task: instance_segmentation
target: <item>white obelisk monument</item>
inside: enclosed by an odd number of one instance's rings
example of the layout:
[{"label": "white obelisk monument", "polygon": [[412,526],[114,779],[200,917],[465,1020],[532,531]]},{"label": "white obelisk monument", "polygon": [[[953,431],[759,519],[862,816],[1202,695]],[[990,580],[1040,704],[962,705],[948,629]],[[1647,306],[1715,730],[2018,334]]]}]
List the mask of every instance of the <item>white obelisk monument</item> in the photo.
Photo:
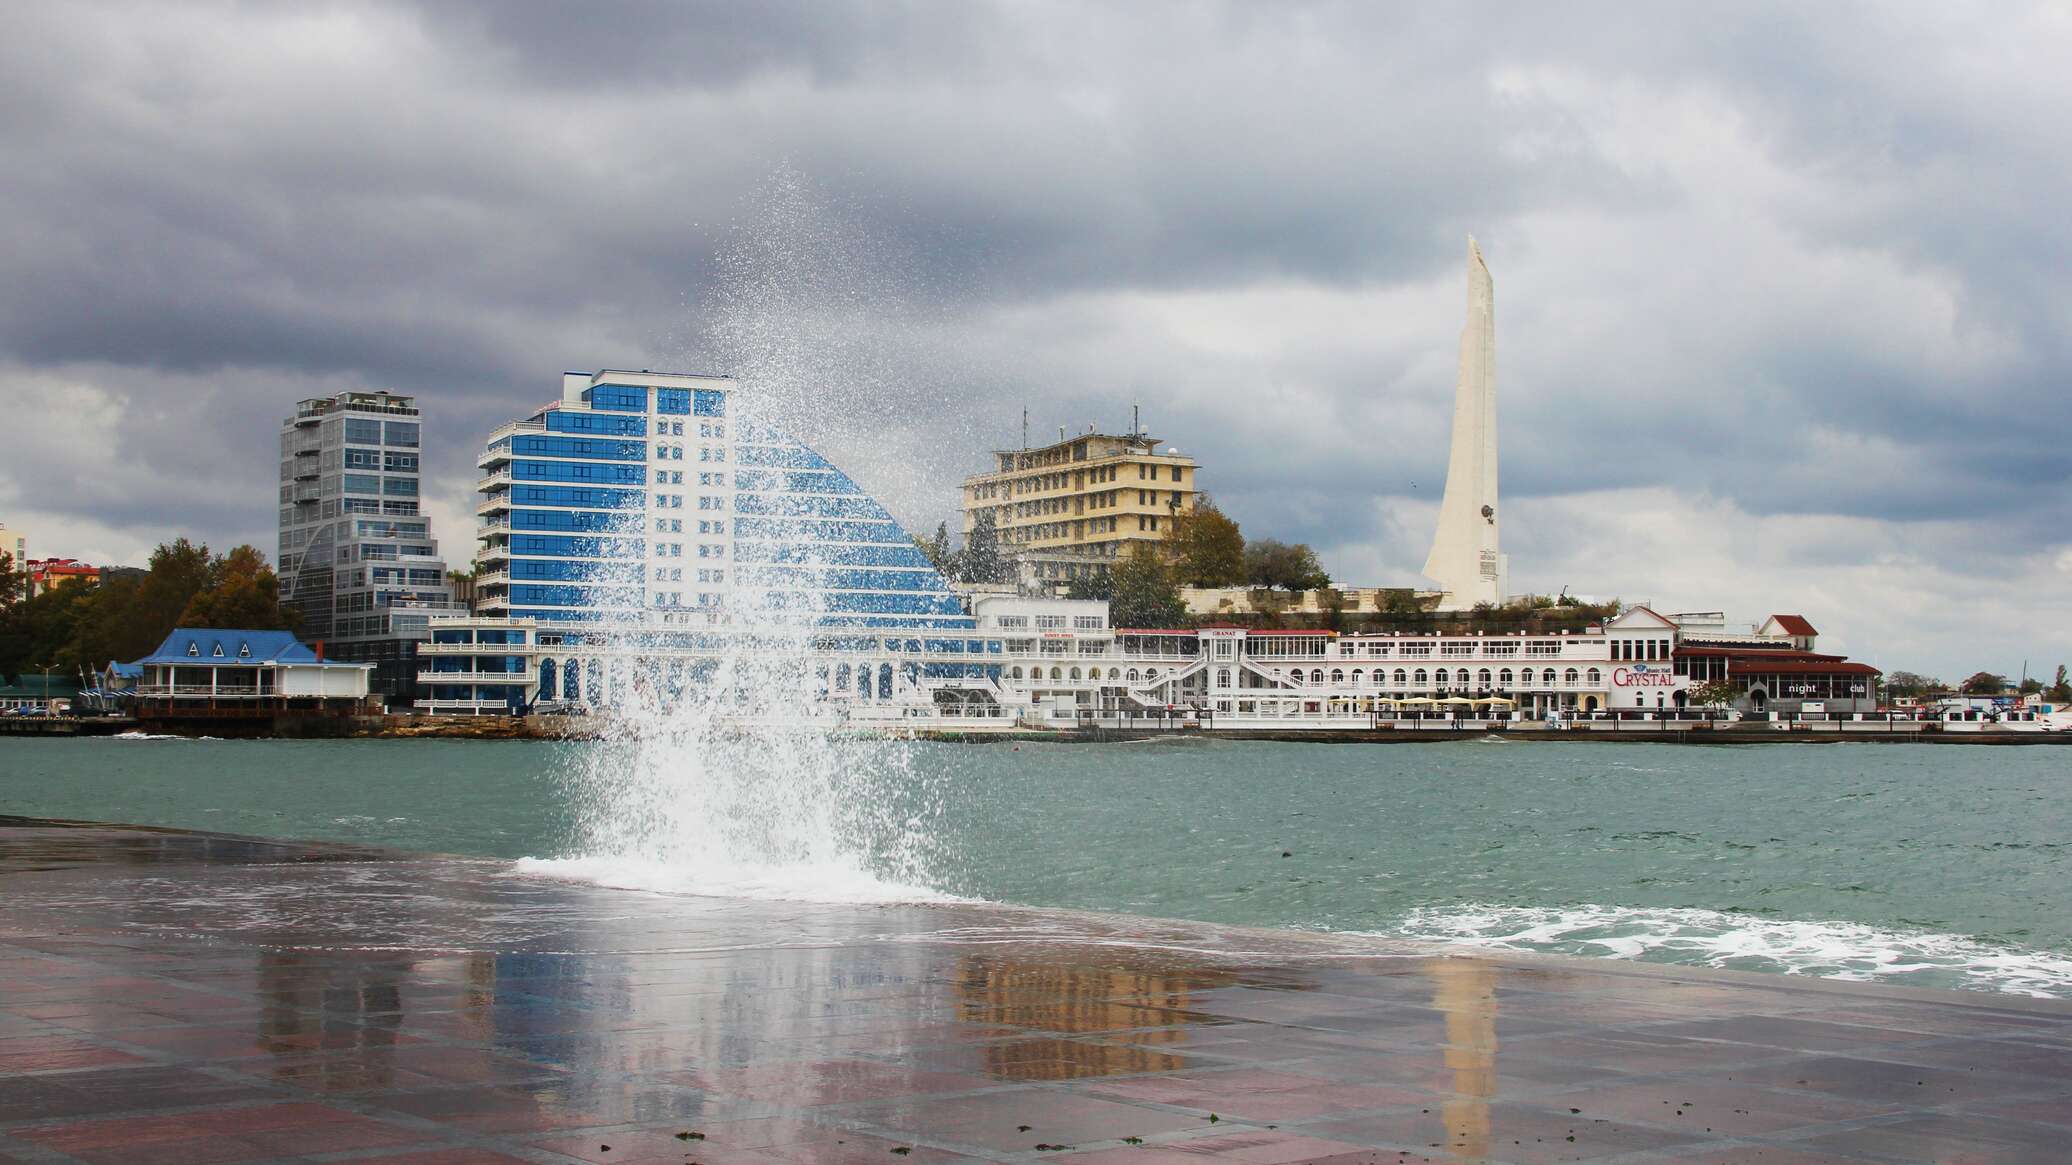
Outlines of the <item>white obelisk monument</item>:
[{"label": "white obelisk monument", "polygon": [[1468,275],[1467,317],[1462,331],[1448,472],[1436,534],[1423,572],[1445,592],[1439,608],[1455,610],[1504,601],[1507,563],[1499,548],[1498,469],[1493,283],[1480,249],[1471,235],[1467,243]]}]

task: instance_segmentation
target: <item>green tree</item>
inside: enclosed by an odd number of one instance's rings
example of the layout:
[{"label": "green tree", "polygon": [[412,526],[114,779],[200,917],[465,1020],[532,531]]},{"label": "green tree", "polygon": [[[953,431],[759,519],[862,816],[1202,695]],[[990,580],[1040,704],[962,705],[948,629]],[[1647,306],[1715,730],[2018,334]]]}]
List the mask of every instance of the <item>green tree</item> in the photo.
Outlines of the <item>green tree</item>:
[{"label": "green tree", "polygon": [[1888,696],[1917,698],[1945,688],[1940,681],[1921,674],[1900,670],[1892,673],[1884,680],[1883,687]]},{"label": "green tree", "polygon": [[66,584],[0,609],[0,677],[11,683],[18,683],[23,675],[40,673],[47,669],[69,676],[79,661],[69,648],[92,605],[97,587]]},{"label": "green tree", "polygon": [[938,527],[932,538],[913,537],[913,541],[934,568],[947,577],[954,577],[956,568],[946,522],[939,522]]},{"label": "green tree", "polygon": [[1734,684],[1727,679],[1714,679],[1690,689],[1688,696],[1689,701],[1693,706],[1704,707],[1724,707],[1732,704],[1737,698],[1739,694]]},{"label": "green tree", "polygon": [[2061,663],[2056,669],[2054,682],[2047,692],[2048,697],[2053,703],[2072,704],[2072,682],[2068,682],[2067,666]]},{"label": "green tree", "polygon": [[1278,588],[1295,592],[1326,587],[1331,580],[1319,563],[1313,550],[1305,544],[1286,544],[1270,538],[1251,543],[1245,547],[1246,581],[1253,587]]},{"label": "green tree", "polygon": [[2034,695],[2042,693],[2044,686],[2041,680],[2035,677],[2027,677],[2021,681],[2017,689],[2020,694],[2027,695]]},{"label": "green tree", "polygon": [[964,582],[996,584],[1006,582],[1010,564],[1001,551],[996,521],[991,510],[981,510],[966,545],[959,558],[957,577]]},{"label": "green tree", "polygon": [[1085,600],[1111,600],[1114,592],[1112,572],[1103,570],[1092,572],[1070,580],[1066,594],[1066,598]]},{"label": "green tree", "polygon": [[179,617],[176,626],[204,628],[236,628],[260,630],[295,629],[298,621],[280,603],[278,579],[260,551],[249,545],[241,545],[211,564],[209,585],[193,596]]},{"label": "green tree", "polygon": [[1961,692],[1968,695],[1991,695],[1995,696],[2003,694],[2008,686],[2005,677],[1997,674],[1981,671],[1967,678],[1960,687]]},{"label": "green tree", "polygon": [[1177,626],[1184,618],[1185,609],[1169,570],[1156,553],[1142,552],[1119,558],[1111,568],[1110,624],[1115,627],[1158,628]]},{"label": "green tree", "polygon": [[11,554],[0,552],[0,607],[8,606],[23,598],[26,587],[26,576],[14,561]]},{"label": "green tree", "polygon": [[1170,530],[1162,545],[1177,582],[1183,585],[1208,588],[1234,587],[1244,583],[1246,574],[1246,546],[1238,523],[1223,513],[1207,495],[1200,495],[1192,512],[1176,514],[1169,519]]}]

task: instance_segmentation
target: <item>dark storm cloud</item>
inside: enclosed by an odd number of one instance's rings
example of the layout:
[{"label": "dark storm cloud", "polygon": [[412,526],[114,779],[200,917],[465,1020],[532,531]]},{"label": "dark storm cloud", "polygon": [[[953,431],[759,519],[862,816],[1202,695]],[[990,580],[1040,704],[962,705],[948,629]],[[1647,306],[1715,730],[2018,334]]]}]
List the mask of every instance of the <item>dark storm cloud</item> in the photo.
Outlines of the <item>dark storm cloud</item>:
[{"label": "dark storm cloud", "polygon": [[[1253,530],[1342,548],[1358,573],[1415,569],[1422,510],[1440,489],[1464,233],[1480,235],[1497,273],[1507,492],[1519,504],[1650,488],[1730,504],[1738,514],[1899,523],[2003,513],[1964,554],[1999,562],[2059,547],[2072,506],[2062,435],[2072,424],[2071,224],[2057,206],[2072,161],[2067,21],[2053,9],[1779,4],[1716,10],[1595,6],[1138,5],[480,3],[37,5],[15,12],[0,51],[0,398],[39,409],[53,386],[152,419],[119,434],[120,466],[66,492],[42,484],[84,451],[59,443],[0,468],[0,507],[128,547],[190,525],[214,539],[270,539],[273,427],[298,397],[355,386],[416,391],[438,420],[429,463],[462,514],[478,434],[550,395],[562,367],[743,364],[822,399],[812,435],[840,452],[907,455],[920,469],[881,486],[911,520],[931,526],[983,446],[1012,442],[1025,403],[1037,436],[1151,406],[1157,430],[1213,466],[1211,485]],[[785,314],[775,333],[816,352],[787,366],[742,346],[741,312],[759,302]],[[761,271],[817,289],[760,299],[726,263],[759,247],[787,257]],[[779,186],[826,213],[773,217]]]}]

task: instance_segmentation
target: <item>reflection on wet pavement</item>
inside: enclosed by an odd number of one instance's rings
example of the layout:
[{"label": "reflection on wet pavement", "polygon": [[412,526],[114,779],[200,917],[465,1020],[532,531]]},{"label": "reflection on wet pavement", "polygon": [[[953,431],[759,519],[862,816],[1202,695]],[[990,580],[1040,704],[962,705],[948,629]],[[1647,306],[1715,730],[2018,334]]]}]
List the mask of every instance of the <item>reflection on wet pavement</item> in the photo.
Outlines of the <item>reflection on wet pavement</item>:
[{"label": "reflection on wet pavement", "polygon": [[504,864],[142,830],[0,821],[0,1161],[230,1163],[311,1159],[421,1165],[790,1162],[1354,1163],[1607,1161],[1623,1163],[2061,1162],[2072,1135],[2072,1006],[1578,960],[1455,958],[1360,940],[988,906],[842,906],[654,895],[514,876]]}]

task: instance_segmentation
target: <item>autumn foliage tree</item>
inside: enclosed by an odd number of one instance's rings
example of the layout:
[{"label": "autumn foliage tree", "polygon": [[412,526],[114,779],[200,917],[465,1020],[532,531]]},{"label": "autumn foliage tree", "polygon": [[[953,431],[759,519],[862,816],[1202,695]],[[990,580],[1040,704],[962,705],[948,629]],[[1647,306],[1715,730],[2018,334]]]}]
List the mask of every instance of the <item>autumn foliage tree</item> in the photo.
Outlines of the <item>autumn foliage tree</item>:
[{"label": "autumn foliage tree", "polygon": [[1244,584],[1246,546],[1238,523],[1223,513],[1207,495],[1200,495],[1192,512],[1175,514],[1170,520],[1170,531],[1162,544],[1175,581],[1181,585],[1206,588],[1236,587]]}]

